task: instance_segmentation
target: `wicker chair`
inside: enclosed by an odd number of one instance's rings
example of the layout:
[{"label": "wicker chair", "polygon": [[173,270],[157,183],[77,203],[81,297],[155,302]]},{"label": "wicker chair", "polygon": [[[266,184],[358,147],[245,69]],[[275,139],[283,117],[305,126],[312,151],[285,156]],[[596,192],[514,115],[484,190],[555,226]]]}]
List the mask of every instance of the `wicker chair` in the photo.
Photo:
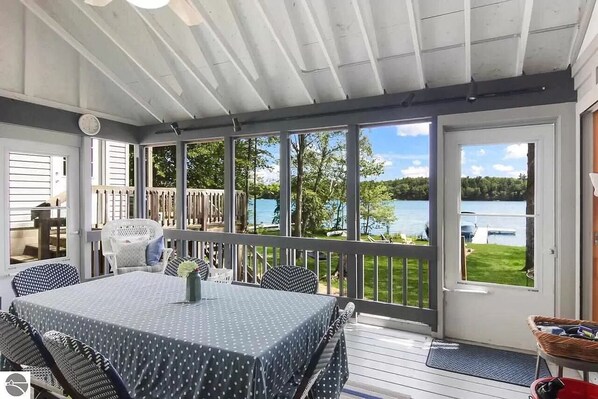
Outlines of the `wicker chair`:
[{"label": "wicker chair", "polygon": [[68,384],[56,365],[51,355],[43,343],[42,337],[37,330],[24,320],[6,312],[0,311],[0,351],[5,358],[10,369],[17,371],[29,371],[31,375],[31,383],[35,391],[51,392],[61,395],[71,394]]},{"label": "wicker chair", "polygon": [[49,331],[43,335],[44,343],[54,358],[58,367],[78,397],[88,399],[132,399],[122,379],[108,359],[89,346],[65,334],[55,331]]},{"label": "wicker chair", "polygon": [[28,268],[17,273],[12,280],[11,285],[16,297],[19,297],[68,286],[81,283],[78,271],[72,265],[55,263],[35,266]]},{"label": "wicker chair", "polygon": [[125,267],[120,267],[117,263],[117,257],[112,246],[112,239],[135,242],[144,241],[148,241],[163,236],[163,229],[158,223],[150,219],[121,219],[108,222],[101,230],[101,239],[103,254],[108,261],[114,273],[119,274],[136,271],[157,272],[163,272],[168,264],[168,260],[173,251],[173,248],[164,248],[161,261],[156,265],[149,265],[143,264]]},{"label": "wicker chair", "polygon": [[191,261],[195,262],[198,266],[200,275],[202,280],[207,280],[209,273],[209,265],[203,260],[198,258],[192,257],[175,257],[169,261],[164,271],[164,275],[177,276],[177,271],[180,264],[185,261]]},{"label": "wicker chair", "polygon": [[295,292],[313,294],[317,293],[318,287],[318,279],[315,273],[306,268],[295,266],[276,266],[278,267],[271,268],[263,275],[260,286],[263,288]]},{"label": "wicker chair", "polygon": [[346,324],[354,312],[355,307],[353,303],[349,302],[339,316],[330,326],[311,356],[303,374],[300,378],[293,377],[286,385],[281,393],[283,397],[298,399],[312,398],[311,388],[318,382],[327,368],[331,360],[337,345],[343,333]]}]

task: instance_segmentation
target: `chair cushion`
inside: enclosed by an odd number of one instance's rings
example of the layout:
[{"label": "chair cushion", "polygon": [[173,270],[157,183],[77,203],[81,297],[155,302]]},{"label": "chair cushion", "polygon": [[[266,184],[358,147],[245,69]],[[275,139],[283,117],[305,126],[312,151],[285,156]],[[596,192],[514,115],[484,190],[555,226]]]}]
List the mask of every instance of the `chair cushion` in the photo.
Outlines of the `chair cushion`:
[{"label": "chair cushion", "polygon": [[162,236],[156,238],[149,241],[146,250],[146,265],[153,266],[159,263],[163,253],[164,249],[164,240]]},{"label": "chair cushion", "polygon": [[146,249],[149,241],[124,242],[116,239],[112,239],[111,243],[117,262],[117,268],[135,266],[146,265]]}]

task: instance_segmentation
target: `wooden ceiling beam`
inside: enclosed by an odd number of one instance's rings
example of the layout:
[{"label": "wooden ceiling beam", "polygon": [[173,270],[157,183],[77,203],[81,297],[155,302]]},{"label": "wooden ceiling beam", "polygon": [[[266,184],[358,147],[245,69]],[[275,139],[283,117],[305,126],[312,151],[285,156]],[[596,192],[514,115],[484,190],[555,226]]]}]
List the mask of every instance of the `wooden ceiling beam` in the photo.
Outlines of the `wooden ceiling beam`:
[{"label": "wooden ceiling beam", "polygon": [[203,19],[203,24],[207,29],[221,48],[226,56],[237,70],[242,77],[251,88],[254,93],[265,110],[270,108],[268,97],[261,88],[253,79],[251,75],[239,57],[228,43],[226,39],[214,22],[207,11],[198,0],[192,0],[193,5],[196,9]]},{"label": "wooden ceiling beam", "polygon": [[78,0],[71,0],[71,3],[77,7],[112,43],[121,50],[124,55],[128,58],[152,81],[156,84],[167,97],[171,99],[173,103],[191,118],[195,118],[196,114],[184,101],[164,80],[163,78],[153,72],[138,58],[127,44],[102,18],[93,8],[93,6],[86,5]]},{"label": "wooden ceiling beam", "polygon": [[95,67],[99,70],[110,80],[115,84],[134,101],[159,122],[163,122],[164,118],[159,115],[159,113],[138,94],[129,88],[129,86],[115,73],[80,42],[66,30],[33,0],[20,0],[22,4],[44,23],[53,31]]},{"label": "wooden ceiling beam", "polygon": [[464,82],[467,82],[471,81],[472,77],[471,52],[471,0],[464,0],[464,41],[465,63],[465,77]]},{"label": "wooden ceiling beam", "polygon": [[[367,53],[372,69],[377,89],[380,94],[384,94],[385,90],[382,83],[379,63],[373,49],[376,44],[368,32],[360,3],[360,0],[352,0],[359,27],[361,31]],[[370,7],[369,0],[363,0],[364,7]]]},{"label": "wooden ceiling beam", "polygon": [[306,79],[301,70],[293,59],[290,50],[285,42],[275,28],[271,19],[266,10],[262,0],[255,0],[255,4],[262,17],[265,22],[267,27],[293,73],[301,84],[301,88],[309,103],[316,103],[316,97],[309,87],[309,84]]},{"label": "wooden ceiling beam", "polygon": [[[333,60],[331,56],[332,51],[337,51],[329,49],[323,36],[323,30],[316,17],[316,13],[310,0],[302,0],[303,5],[312,28],[317,38],[324,56],[331,72],[336,85],[341,96],[341,98],[349,98],[348,94],[341,81],[339,69],[337,65]],[[333,45],[334,47],[334,41],[332,40]]]},{"label": "wooden ceiling beam", "polygon": [[521,32],[518,44],[516,60],[515,71],[515,76],[519,76],[523,74],[523,68],[528,39],[530,31],[530,27],[533,8],[533,0],[525,0],[523,13],[522,18],[522,25]]},{"label": "wooden ceiling beam", "polygon": [[581,18],[579,23],[578,28],[571,46],[569,57],[569,63],[570,65],[574,64],[578,57],[585,37],[588,29],[593,11],[595,7],[596,0],[587,0],[586,4],[582,12]]},{"label": "wooden ceiling beam", "polygon": [[221,96],[210,83],[195,66],[192,61],[188,58],[175,42],[153,17],[145,15],[145,13],[132,5],[131,6],[143,21],[154,34],[170,52],[183,66],[187,70],[191,76],[199,85],[205,89],[211,99],[226,113],[233,112],[231,107]]},{"label": "wooden ceiling beam", "polygon": [[414,0],[406,0],[407,13],[408,17],[414,51],[416,66],[417,77],[420,88],[425,88],[426,86],[423,67],[420,42],[418,30],[418,23],[416,19],[416,15],[414,5]]}]

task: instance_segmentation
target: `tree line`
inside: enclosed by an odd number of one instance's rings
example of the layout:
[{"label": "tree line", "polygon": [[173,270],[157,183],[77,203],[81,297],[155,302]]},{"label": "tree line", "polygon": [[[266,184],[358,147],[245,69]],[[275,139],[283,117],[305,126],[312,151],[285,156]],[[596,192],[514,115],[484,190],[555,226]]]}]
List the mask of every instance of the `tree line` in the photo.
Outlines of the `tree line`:
[{"label": "tree line", "polygon": [[[516,178],[500,177],[465,177],[461,178],[462,200],[483,201],[522,201],[526,200],[527,180],[524,174]],[[374,182],[369,181],[361,183],[361,188],[366,191],[372,188],[372,185],[384,186],[389,194],[392,200],[429,200],[429,179],[426,177],[416,177],[414,178],[403,178]],[[258,183],[255,187],[254,193],[257,198],[270,199],[277,199],[279,196],[279,183],[270,184]]]}]

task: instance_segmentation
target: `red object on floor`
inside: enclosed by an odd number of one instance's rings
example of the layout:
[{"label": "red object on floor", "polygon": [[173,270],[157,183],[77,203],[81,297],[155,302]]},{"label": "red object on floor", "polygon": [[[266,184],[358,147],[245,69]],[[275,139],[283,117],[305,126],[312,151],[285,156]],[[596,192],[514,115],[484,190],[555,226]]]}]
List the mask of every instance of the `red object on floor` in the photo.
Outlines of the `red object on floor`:
[{"label": "red object on floor", "polygon": [[[559,392],[557,399],[598,399],[598,385],[597,385],[579,380],[567,378],[561,378],[561,379],[565,386]],[[554,377],[544,378],[533,381],[531,388],[531,399],[540,399],[537,393],[537,388],[543,384],[554,379]]]}]

